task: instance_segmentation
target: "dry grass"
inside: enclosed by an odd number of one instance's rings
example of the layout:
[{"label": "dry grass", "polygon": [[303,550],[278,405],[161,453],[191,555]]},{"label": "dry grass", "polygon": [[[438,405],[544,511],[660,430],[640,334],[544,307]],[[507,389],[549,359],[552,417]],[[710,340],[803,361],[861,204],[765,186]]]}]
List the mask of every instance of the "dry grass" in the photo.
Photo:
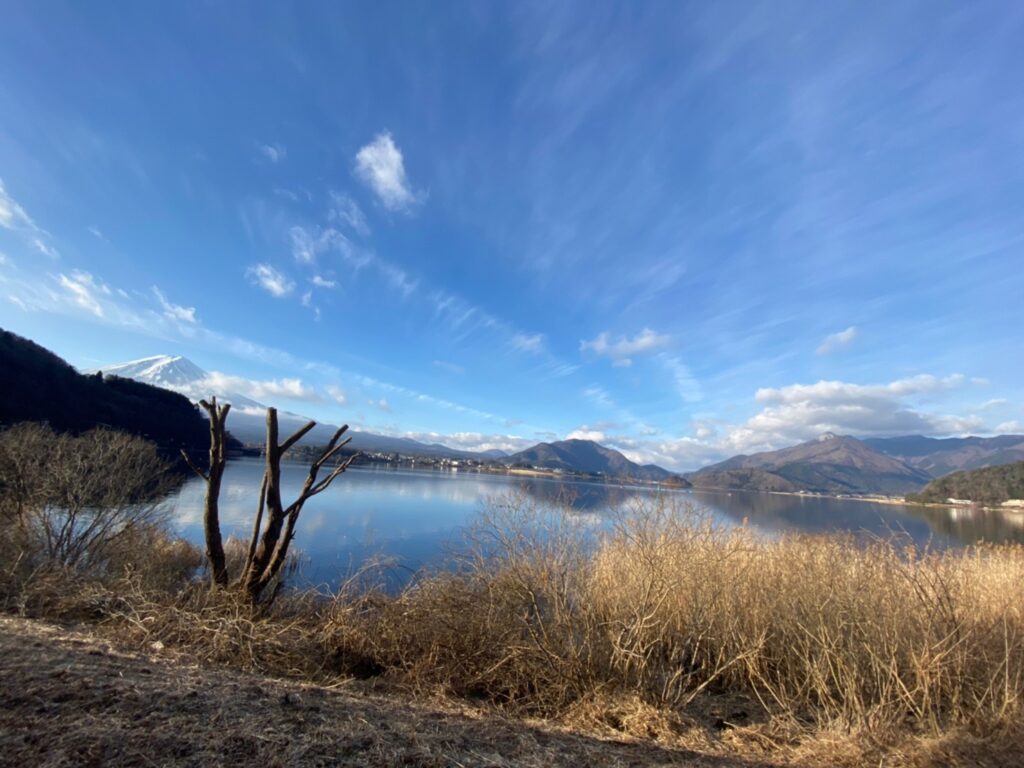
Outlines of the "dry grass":
[{"label": "dry grass", "polygon": [[607,528],[567,511],[517,497],[485,511],[456,570],[423,575],[397,595],[374,587],[373,569],[353,576],[334,596],[283,593],[270,607],[254,608],[240,595],[193,585],[172,592],[174,566],[163,565],[161,579],[132,570],[102,583],[52,578],[33,585],[32,612],[88,620],[140,648],[163,646],[204,664],[323,682],[361,677],[385,688],[619,738],[623,735],[711,754],[804,765],[1016,765],[1024,755],[1021,710],[1024,688],[1024,549],[1008,545],[951,553],[924,553],[889,542],[863,543],[842,537],[785,536],[768,540],[747,530],[724,531],[666,497],[636,505]]},{"label": "dry grass", "polygon": [[[325,639],[341,652],[357,653],[416,689],[488,701],[510,712],[615,727],[640,735],[669,738],[689,730],[685,717],[715,700],[735,700],[738,718],[715,717],[715,725],[730,730],[738,724],[776,751],[823,738],[848,744],[858,754],[906,739],[940,739],[954,731],[968,738],[994,738],[1015,731],[1024,695],[1024,550],[1016,546],[983,547],[956,553],[923,553],[888,542],[862,543],[843,537],[786,536],[769,541],[747,530],[724,531],[666,499],[639,504],[622,516],[610,531],[599,533],[574,516],[518,499],[491,510],[475,533],[476,549],[460,571],[424,578],[396,597],[340,598],[327,618]],[[611,702],[629,702],[633,714],[605,715],[617,706]]]},{"label": "dry grass", "polygon": [[451,706],[427,706],[346,686],[328,688],[241,673],[207,669],[177,663],[164,652],[129,653],[96,636],[24,620],[0,617],[0,673],[6,683],[0,687],[0,765],[61,767],[258,765],[265,766],[488,766],[492,768],[575,766],[622,768],[629,766],[690,766],[694,768],[768,768],[772,763],[718,757],[648,744],[602,739],[534,724],[506,720]]}]

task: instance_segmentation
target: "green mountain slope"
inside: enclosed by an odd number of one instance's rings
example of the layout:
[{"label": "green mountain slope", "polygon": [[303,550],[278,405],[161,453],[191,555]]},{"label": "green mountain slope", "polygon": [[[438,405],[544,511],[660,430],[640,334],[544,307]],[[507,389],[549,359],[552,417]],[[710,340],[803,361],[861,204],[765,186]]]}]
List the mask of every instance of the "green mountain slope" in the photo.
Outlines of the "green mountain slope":
[{"label": "green mountain slope", "polygon": [[920,493],[908,495],[907,500],[937,503],[944,503],[950,498],[969,500],[977,504],[998,505],[1010,499],[1024,499],[1024,462],[1015,463],[973,470],[956,472],[930,482]]}]

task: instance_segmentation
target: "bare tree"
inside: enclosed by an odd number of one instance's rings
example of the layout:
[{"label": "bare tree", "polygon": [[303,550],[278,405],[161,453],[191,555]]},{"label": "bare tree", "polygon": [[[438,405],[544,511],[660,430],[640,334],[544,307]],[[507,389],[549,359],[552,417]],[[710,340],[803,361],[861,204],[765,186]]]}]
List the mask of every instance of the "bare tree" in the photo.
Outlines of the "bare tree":
[{"label": "bare tree", "polygon": [[210,429],[210,442],[208,464],[208,471],[204,472],[194,463],[188,453],[182,449],[181,454],[192,470],[204,480],[207,486],[204,510],[204,533],[207,557],[213,582],[218,586],[228,586],[228,574],[219,521],[219,495],[226,462],[226,419],[231,407],[230,403],[218,405],[215,397],[211,397],[210,401],[201,400],[200,404],[208,414]]},{"label": "bare tree", "polygon": [[[254,602],[259,602],[270,584],[280,584],[279,577],[286,562],[298,519],[306,502],[323,491],[350,466],[355,454],[336,464],[323,479],[318,479],[320,472],[352,439],[340,439],[348,429],[347,424],[338,429],[312,466],[297,498],[285,506],[281,496],[281,461],[287,452],[317,425],[312,420],[280,443],[277,409],[268,408],[266,431],[266,464],[257,508],[245,562],[234,582]],[[200,403],[209,412],[211,429],[210,468],[206,474],[185,456],[192,469],[208,483],[204,518],[208,558],[214,585],[226,586],[230,583],[219,524],[218,499],[225,462],[226,418],[229,405],[217,406],[214,398]]]}]

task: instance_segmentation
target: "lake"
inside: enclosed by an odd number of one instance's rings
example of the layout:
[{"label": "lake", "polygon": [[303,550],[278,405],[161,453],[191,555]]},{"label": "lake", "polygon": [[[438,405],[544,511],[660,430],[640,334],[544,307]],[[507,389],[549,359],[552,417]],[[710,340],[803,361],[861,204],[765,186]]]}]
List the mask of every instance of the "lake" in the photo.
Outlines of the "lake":
[{"label": "lake", "polygon": [[[472,520],[488,499],[522,491],[542,501],[567,500],[582,513],[600,516],[638,494],[657,493],[653,488],[463,472],[367,467],[350,469],[325,492],[307,502],[298,525],[294,546],[303,554],[302,580],[317,584],[335,584],[343,573],[377,553],[395,558],[406,569],[441,563],[447,547],[457,546],[459,529]],[[920,544],[928,543],[937,548],[959,547],[982,540],[993,542],[1024,542],[1024,517],[991,512],[882,504],[860,501],[757,493],[666,490],[703,509],[724,526],[747,523],[770,536],[788,530],[811,532],[847,531],[884,536],[900,531]],[[222,532],[248,540],[265,464],[259,459],[240,459],[227,464],[221,496]],[[171,499],[175,523],[183,536],[202,544],[202,514],[205,483],[193,476]],[[296,495],[307,473],[306,464],[282,464],[283,498],[287,504]]]}]

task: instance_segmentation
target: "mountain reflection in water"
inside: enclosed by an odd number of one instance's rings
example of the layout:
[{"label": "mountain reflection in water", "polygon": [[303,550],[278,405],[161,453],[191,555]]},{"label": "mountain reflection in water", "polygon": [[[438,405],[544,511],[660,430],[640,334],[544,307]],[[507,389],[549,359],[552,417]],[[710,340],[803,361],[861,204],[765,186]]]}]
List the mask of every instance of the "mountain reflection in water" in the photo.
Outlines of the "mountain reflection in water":
[{"label": "mountain reflection in water", "polygon": [[[295,545],[304,557],[303,578],[314,583],[336,584],[340,577],[373,555],[391,556],[407,570],[441,562],[445,552],[458,547],[460,529],[473,519],[488,499],[523,492],[540,503],[567,503],[580,512],[605,517],[639,497],[659,493],[648,487],[476,473],[375,468],[350,469],[329,490],[308,502],[298,526]],[[888,537],[895,533],[937,548],[958,547],[984,540],[990,542],[1024,542],[1024,515],[981,511],[895,505],[849,500],[756,493],[664,490],[693,505],[725,526],[746,523],[769,536],[792,530],[811,533],[842,532]],[[247,539],[258,497],[263,464],[254,458],[229,462],[221,495],[221,517],[224,534]],[[171,498],[176,523],[183,536],[201,543],[204,484],[196,478],[184,484]],[[284,498],[293,498],[305,477],[308,468],[299,464],[283,465]]]}]

